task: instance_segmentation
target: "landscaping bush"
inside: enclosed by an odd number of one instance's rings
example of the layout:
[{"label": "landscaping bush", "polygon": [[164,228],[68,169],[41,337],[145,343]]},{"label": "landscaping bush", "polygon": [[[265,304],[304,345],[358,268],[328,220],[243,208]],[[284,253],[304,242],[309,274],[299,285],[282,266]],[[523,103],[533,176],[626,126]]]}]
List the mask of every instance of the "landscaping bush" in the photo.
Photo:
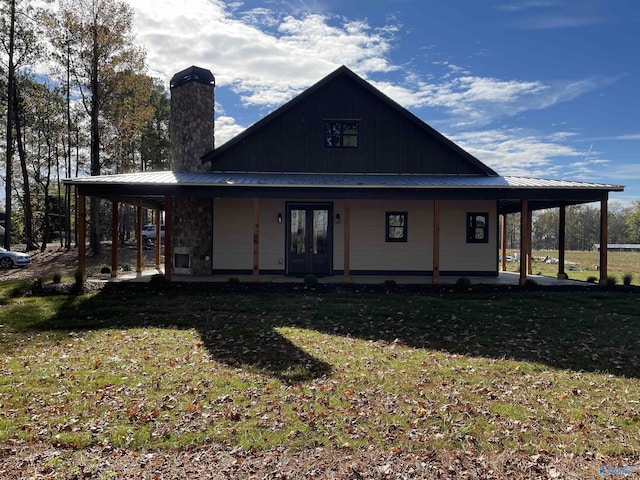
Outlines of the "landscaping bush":
[{"label": "landscaping bush", "polygon": [[633,274],[631,273],[625,273],[623,277],[622,276],[623,285],[628,286],[630,286],[632,282],[633,278]]},{"label": "landscaping bush", "polygon": [[62,274],[59,272],[55,272],[52,277],[52,282],[55,284],[60,284],[62,279]]},{"label": "landscaping bush", "polygon": [[456,284],[459,287],[468,287],[472,284],[471,283],[470,279],[463,277],[457,279]]},{"label": "landscaping bush", "polygon": [[100,273],[103,274],[110,274],[111,272],[111,268],[108,266],[105,265],[101,267]]},{"label": "landscaping bush", "polygon": [[77,269],[74,273],[74,279],[75,285],[76,287],[80,287],[83,285],[85,280],[84,273],[81,269]]},{"label": "landscaping bush", "polygon": [[306,285],[310,285],[313,286],[318,284],[318,278],[313,274],[307,274],[304,278],[304,282]]}]

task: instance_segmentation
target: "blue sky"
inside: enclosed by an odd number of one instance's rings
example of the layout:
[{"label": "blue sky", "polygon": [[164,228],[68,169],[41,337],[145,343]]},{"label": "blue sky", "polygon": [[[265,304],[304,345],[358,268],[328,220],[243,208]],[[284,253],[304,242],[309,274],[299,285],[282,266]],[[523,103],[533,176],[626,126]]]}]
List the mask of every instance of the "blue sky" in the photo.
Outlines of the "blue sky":
[{"label": "blue sky", "polygon": [[136,41],[147,49],[150,73],[168,81],[172,74],[193,64],[210,69],[216,77],[216,144],[221,144],[341,65],[345,65],[503,175],[518,175],[626,185],[625,193],[611,195],[611,202],[625,205],[640,198],[640,4],[635,0],[388,0],[285,0],[224,2],[215,0],[134,0]]}]

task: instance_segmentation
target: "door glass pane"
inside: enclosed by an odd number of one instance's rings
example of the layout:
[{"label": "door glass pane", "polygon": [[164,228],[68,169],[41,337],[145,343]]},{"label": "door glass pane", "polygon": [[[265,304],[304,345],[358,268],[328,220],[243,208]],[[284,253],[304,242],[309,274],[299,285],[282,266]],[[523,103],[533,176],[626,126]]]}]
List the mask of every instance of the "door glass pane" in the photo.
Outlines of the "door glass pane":
[{"label": "door glass pane", "polygon": [[328,233],[328,210],[313,210],[313,254],[323,254],[327,253]]},{"label": "door glass pane", "polygon": [[294,254],[301,254],[305,252],[306,224],[306,211],[304,210],[292,209],[290,213],[291,216],[290,221],[290,231],[291,239],[290,246],[290,252]]}]

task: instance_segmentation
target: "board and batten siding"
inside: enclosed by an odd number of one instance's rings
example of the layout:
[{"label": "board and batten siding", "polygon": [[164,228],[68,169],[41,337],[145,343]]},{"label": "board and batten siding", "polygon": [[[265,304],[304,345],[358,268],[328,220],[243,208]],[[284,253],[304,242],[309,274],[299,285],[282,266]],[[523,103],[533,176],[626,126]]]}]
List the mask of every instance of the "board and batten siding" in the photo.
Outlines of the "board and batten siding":
[{"label": "board and batten siding", "polygon": [[[430,270],[432,266],[432,233],[433,201],[400,201],[378,200],[368,201],[351,201],[350,213],[351,219],[350,269],[354,271],[409,271]],[[407,212],[408,217],[407,228],[407,242],[386,242],[386,212],[393,211]]]},{"label": "board and batten siding", "polygon": [[[487,271],[497,271],[497,206],[495,201],[474,201],[470,202],[460,201],[442,201],[441,206],[440,249],[440,271],[445,272],[449,271],[460,272]],[[472,212],[489,213],[489,241],[485,243],[467,243],[467,232],[466,228],[467,214]]]},{"label": "board and batten siding", "polygon": [[[251,270],[253,266],[253,199],[239,199],[217,198],[214,200],[213,217],[213,270]],[[286,213],[284,200],[268,199],[259,199],[259,238],[259,269],[264,270],[284,270],[285,240],[285,221]],[[283,217],[283,223],[278,223],[277,219],[279,212]]]},{"label": "board and batten siding", "polygon": [[[350,267],[351,271],[384,272],[406,272],[429,271],[433,268],[433,201],[367,200],[349,200],[350,210]],[[440,252],[440,272],[455,272],[496,271],[497,233],[497,221],[496,204],[492,201],[441,201]],[[253,199],[215,198],[213,212],[213,270],[252,270],[253,252]],[[284,271],[286,259],[286,201],[282,199],[259,199],[259,215],[260,221],[259,270]],[[317,199],[322,203],[333,203],[333,270],[340,271],[344,270],[344,239],[345,217],[343,200]],[[489,214],[489,243],[466,243],[466,221],[468,212],[484,212]],[[385,242],[386,212],[408,212],[407,234],[408,242]],[[280,212],[283,216],[283,223],[277,223],[277,217]],[[341,223],[335,223],[335,214],[340,214]],[[306,205],[315,200],[303,200]]]}]

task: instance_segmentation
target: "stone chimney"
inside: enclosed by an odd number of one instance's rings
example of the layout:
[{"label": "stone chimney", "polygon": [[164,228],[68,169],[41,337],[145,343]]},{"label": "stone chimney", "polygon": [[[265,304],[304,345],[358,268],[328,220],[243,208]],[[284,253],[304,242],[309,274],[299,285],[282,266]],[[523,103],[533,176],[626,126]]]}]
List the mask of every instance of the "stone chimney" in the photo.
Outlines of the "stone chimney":
[{"label": "stone chimney", "polygon": [[[175,172],[185,172],[202,173],[210,170],[210,164],[202,164],[201,157],[214,149],[214,92],[215,80],[213,74],[208,70],[193,66],[174,75],[170,82],[171,96],[171,117],[170,128],[171,150],[171,170]],[[171,226],[171,274],[204,276],[212,274],[212,245],[213,199],[204,197],[172,197],[170,218]]]},{"label": "stone chimney", "polygon": [[210,169],[208,164],[203,165],[200,158],[214,149],[214,94],[215,80],[211,71],[196,66],[192,66],[174,75],[170,81],[171,97],[171,112],[170,127],[171,149],[171,171],[178,171],[201,172]]}]

